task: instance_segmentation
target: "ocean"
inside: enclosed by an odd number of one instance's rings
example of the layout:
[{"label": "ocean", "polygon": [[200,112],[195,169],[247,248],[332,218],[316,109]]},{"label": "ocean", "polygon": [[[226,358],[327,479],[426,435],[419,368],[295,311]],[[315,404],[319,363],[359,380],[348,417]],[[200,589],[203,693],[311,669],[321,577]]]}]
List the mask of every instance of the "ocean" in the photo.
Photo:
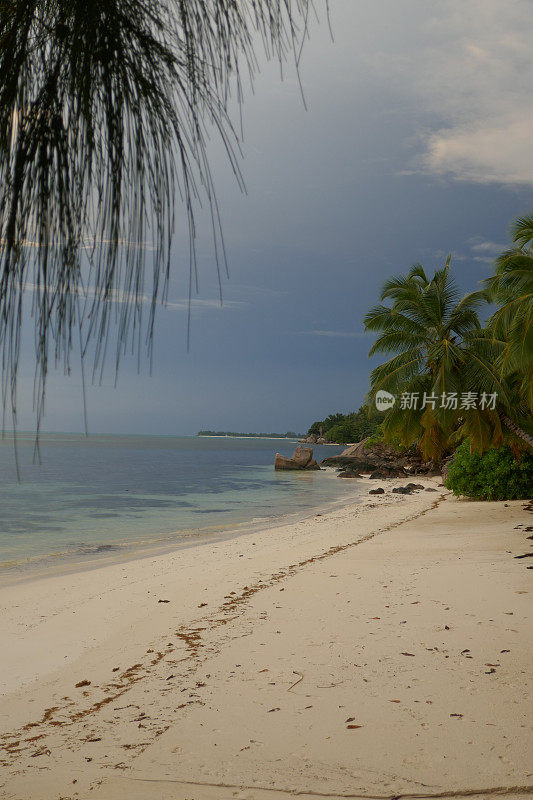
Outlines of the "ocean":
[{"label": "ocean", "polygon": [[[0,571],[8,572],[61,565],[62,561],[92,561],[110,555],[184,546],[259,527],[266,528],[275,523],[357,495],[357,482],[339,480],[332,470],[312,472],[274,472],[273,464],[276,451],[290,457],[297,441],[243,438],[93,435],[88,438],[77,434],[41,434],[41,463],[35,462],[33,434],[18,435],[21,482],[17,482],[12,438],[0,441]],[[316,460],[342,451],[342,447],[314,446]]]}]

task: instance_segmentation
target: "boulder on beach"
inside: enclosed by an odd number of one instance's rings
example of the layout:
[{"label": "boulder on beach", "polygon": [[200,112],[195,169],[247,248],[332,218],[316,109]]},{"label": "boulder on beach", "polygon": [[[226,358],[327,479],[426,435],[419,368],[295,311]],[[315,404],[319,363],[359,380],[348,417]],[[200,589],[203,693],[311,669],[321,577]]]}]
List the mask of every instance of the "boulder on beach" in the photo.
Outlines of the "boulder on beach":
[{"label": "boulder on beach", "polygon": [[321,468],[313,457],[313,449],[298,446],[295,450],[291,458],[286,457],[276,452],[274,466],[275,470],[318,470]]},{"label": "boulder on beach", "polygon": [[423,490],[424,486],[420,484],[410,483],[404,486],[400,486],[393,489],[393,493],[404,494],[410,494],[414,491]]},{"label": "boulder on beach", "polygon": [[291,460],[299,464],[303,469],[310,463],[313,458],[313,452],[312,448],[303,447],[300,445],[295,448]]},{"label": "boulder on beach", "polygon": [[345,469],[350,468],[356,471],[367,473],[372,471],[375,469],[375,465],[365,460],[340,455],[324,458],[320,465]]},{"label": "boulder on beach", "polygon": [[370,479],[378,479],[389,478],[404,477],[408,475],[403,468],[397,468],[386,466],[380,466],[379,468],[370,474]]},{"label": "boulder on beach", "polygon": [[361,459],[364,459],[365,455],[365,450],[364,446],[370,437],[366,437],[366,438],[355,444],[349,446],[340,454],[343,456],[353,457]]},{"label": "boulder on beach", "polygon": [[276,453],[275,457],[274,468],[277,470],[297,470],[302,469],[301,465],[291,459],[280,454]]}]

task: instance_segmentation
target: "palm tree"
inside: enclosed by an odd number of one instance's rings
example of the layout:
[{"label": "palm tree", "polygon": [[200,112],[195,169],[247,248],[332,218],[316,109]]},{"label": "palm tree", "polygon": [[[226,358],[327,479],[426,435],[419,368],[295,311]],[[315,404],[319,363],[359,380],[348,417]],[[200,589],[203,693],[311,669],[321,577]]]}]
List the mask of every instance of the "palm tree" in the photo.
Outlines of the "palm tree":
[{"label": "palm tree", "polygon": [[238,139],[227,111],[232,93],[242,101],[241,70],[253,77],[257,69],[257,46],[262,44],[268,56],[284,61],[290,54],[298,62],[312,0],[254,0],[248,4],[231,0],[0,0],[0,341],[4,399],[14,410],[24,291],[32,292],[40,400],[42,404],[49,359],[63,360],[68,371],[74,331],[79,325],[82,353],[94,342],[96,367],[103,362],[112,321],[116,320],[116,362],[130,339],[138,350],[143,306],[148,307],[147,343],[150,350],[156,305],[166,297],[175,214],[175,193],[180,192],[189,231],[191,288],[195,283],[195,208],[202,197],[211,210],[216,264],[224,263],[223,244],[206,140],[217,131],[239,182]]},{"label": "palm tree", "polygon": [[514,381],[521,399],[533,412],[533,214],[516,220],[511,229],[511,234],[514,246],[502,253],[495,261],[495,275],[485,281],[491,297],[500,306],[490,319],[487,326],[488,332],[494,339],[504,343],[498,363],[501,373],[509,381]]},{"label": "palm tree", "polygon": [[[440,459],[455,437],[470,436],[474,446],[482,449],[501,444],[504,438],[497,408],[493,408],[489,398],[497,394],[499,407],[509,408],[509,390],[493,364],[500,346],[484,334],[477,311],[488,302],[486,292],[479,291],[461,297],[450,275],[450,257],[443,267],[429,278],[420,264],[415,264],[406,276],[395,277],[385,283],[381,296],[382,303],[369,311],[364,320],[366,329],[379,333],[369,355],[382,352],[395,354],[391,359],[375,368],[371,374],[370,401],[380,388],[402,398],[385,415],[383,428],[386,440],[408,446],[416,443],[426,459]],[[481,409],[464,397],[471,391],[481,398]],[[391,306],[383,304],[385,300],[392,300]]]}]

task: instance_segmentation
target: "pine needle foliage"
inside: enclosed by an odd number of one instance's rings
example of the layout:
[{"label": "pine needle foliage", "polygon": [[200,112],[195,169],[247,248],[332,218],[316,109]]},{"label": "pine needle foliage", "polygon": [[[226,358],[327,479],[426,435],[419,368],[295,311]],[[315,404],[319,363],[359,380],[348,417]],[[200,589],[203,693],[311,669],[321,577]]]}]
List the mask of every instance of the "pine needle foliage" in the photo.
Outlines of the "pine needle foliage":
[{"label": "pine needle foliage", "polygon": [[63,362],[68,371],[74,336],[79,328],[82,354],[93,345],[96,369],[104,362],[111,326],[116,327],[116,364],[128,344],[139,351],[143,304],[149,308],[145,334],[150,352],[156,305],[166,297],[178,192],[188,224],[192,288],[195,283],[195,211],[202,200],[211,210],[217,265],[224,265],[223,241],[208,154],[208,138],[214,130],[220,137],[238,181],[242,183],[238,160],[238,136],[228,112],[232,95],[240,104],[244,77],[253,79],[258,67],[258,45],[270,58],[299,60],[313,0],[55,0],[0,0],[0,341],[4,406],[16,411],[16,387],[25,291],[32,293],[35,329],[37,421],[41,420],[49,362]]}]

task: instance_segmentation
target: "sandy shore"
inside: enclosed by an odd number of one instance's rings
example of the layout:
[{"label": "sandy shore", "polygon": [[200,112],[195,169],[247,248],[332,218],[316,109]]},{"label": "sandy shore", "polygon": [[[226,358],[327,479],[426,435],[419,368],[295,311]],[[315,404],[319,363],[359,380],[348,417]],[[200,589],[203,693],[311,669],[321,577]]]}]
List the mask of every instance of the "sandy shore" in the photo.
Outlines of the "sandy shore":
[{"label": "sandy shore", "polygon": [[[533,750],[531,732],[531,560],[513,557],[530,552],[533,518],[521,502],[489,504],[456,500],[441,489],[409,496],[388,494],[299,522],[201,547],[0,588],[1,685],[0,718],[0,796],[9,800],[65,800],[94,797],[109,800],[261,800],[268,798],[429,797],[505,795],[518,798],[533,794]],[[422,480],[433,489],[437,481]]]}]

